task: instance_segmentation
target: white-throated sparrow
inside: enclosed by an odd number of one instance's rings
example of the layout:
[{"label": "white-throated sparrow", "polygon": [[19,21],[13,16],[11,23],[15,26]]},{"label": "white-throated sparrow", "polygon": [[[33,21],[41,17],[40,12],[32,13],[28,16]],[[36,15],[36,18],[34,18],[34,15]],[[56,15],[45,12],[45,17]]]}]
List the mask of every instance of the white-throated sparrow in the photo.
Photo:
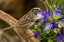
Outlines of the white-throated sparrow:
[{"label": "white-throated sparrow", "polygon": [[38,17],[37,15],[39,11],[40,12],[43,11],[39,8],[38,7],[31,9],[31,10],[17,21],[19,22],[14,25],[4,29],[2,30],[6,30],[12,28],[16,26],[23,28],[29,28],[34,24]]},{"label": "white-throated sparrow", "polygon": [[32,9],[26,14],[18,20],[18,23],[21,27],[26,28],[30,28],[34,23],[37,19],[35,19],[39,16],[37,16],[38,12],[41,12],[42,10],[40,8],[36,7]]}]

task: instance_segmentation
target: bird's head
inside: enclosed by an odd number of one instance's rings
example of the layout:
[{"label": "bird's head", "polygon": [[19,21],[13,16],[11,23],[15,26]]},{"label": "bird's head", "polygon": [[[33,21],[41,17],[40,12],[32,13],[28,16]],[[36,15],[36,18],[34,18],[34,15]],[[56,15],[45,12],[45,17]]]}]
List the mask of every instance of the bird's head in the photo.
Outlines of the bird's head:
[{"label": "bird's head", "polygon": [[37,14],[40,12],[42,12],[42,10],[40,8],[36,7],[34,8],[31,9],[31,10],[36,17],[37,18],[38,18]]},{"label": "bird's head", "polygon": [[37,7],[33,8],[31,10],[35,15],[39,14],[37,13],[43,11],[39,8]]}]

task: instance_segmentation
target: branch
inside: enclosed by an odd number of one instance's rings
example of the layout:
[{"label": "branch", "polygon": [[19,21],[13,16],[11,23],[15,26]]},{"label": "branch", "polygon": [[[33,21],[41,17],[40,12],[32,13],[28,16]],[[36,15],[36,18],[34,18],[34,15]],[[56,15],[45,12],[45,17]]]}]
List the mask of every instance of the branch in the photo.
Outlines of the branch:
[{"label": "branch", "polygon": [[[17,34],[22,41],[22,36],[26,37],[25,38],[30,40],[34,42],[40,42],[39,39],[35,38],[31,30],[29,28],[27,31],[23,28],[18,27],[14,27],[13,29]],[[14,18],[6,13],[0,10],[0,19],[7,23],[11,26],[17,25],[17,23],[18,21]],[[23,42],[25,42],[24,40]]]},{"label": "branch", "polygon": [[[8,24],[12,27],[15,27],[13,25],[17,24],[18,21],[14,18],[11,16],[0,10],[0,19],[7,23]],[[17,33],[17,34],[21,40],[23,42],[25,42],[25,40],[23,40],[22,36],[20,36],[17,29],[15,28],[12,29]],[[3,30],[5,30],[4,28]],[[8,28],[7,27],[7,29],[8,29]]]}]

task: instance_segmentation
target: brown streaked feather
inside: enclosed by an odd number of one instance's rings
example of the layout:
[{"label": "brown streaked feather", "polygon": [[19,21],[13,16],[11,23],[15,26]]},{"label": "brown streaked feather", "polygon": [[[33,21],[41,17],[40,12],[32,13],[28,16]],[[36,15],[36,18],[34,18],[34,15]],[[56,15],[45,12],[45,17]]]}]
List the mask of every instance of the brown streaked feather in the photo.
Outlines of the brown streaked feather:
[{"label": "brown streaked feather", "polygon": [[23,24],[23,23],[27,21],[25,20],[33,20],[34,16],[35,15],[31,12],[33,11],[29,11],[29,12],[19,19],[19,24]]},{"label": "brown streaked feather", "polygon": [[29,11],[29,12],[19,19],[19,20],[18,24],[22,26],[20,27],[25,27],[23,28],[27,27],[25,28],[30,28],[34,23],[36,19],[35,20],[35,16],[32,11]]}]

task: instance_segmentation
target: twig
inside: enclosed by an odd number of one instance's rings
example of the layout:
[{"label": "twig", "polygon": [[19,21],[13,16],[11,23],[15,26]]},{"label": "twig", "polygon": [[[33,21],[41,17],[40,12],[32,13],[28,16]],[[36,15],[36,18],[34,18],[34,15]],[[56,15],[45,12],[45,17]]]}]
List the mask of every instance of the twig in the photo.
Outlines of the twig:
[{"label": "twig", "polygon": [[48,10],[48,7],[45,1],[42,1],[46,7],[46,10]]},{"label": "twig", "polygon": [[52,7],[48,2],[48,0],[45,0],[46,3],[53,13],[53,11],[54,11]]}]

